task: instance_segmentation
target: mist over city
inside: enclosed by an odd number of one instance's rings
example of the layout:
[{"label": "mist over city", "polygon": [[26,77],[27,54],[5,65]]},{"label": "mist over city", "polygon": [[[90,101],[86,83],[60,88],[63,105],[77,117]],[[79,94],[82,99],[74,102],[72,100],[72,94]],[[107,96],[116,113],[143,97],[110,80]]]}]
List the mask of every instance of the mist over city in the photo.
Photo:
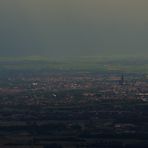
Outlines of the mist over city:
[{"label": "mist over city", "polygon": [[148,33],[148,18],[147,16],[148,12],[147,8],[148,4],[146,0],[101,0],[53,0],[15,0],[11,1],[7,0],[0,0],[0,17],[1,21],[0,26],[0,52],[1,56],[46,56],[54,58],[72,56],[94,56],[98,55],[131,54],[138,54],[143,55],[147,54],[148,42],[147,43]]},{"label": "mist over city", "polygon": [[148,40],[148,0],[0,0],[0,148],[148,148]]}]

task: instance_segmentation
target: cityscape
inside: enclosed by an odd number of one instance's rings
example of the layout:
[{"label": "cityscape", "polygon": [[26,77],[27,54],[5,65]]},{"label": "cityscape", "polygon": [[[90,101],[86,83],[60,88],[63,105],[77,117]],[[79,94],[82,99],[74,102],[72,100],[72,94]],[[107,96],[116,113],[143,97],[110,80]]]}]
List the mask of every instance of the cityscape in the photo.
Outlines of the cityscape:
[{"label": "cityscape", "polygon": [[0,0],[0,148],[148,148],[148,0]]},{"label": "cityscape", "polygon": [[123,148],[148,147],[148,114],[147,110],[148,106],[148,78],[146,74],[132,73],[110,72],[106,73],[100,72],[87,72],[77,71],[67,72],[51,71],[53,72],[39,73],[31,73],[25,74],[21,72],[8,74],[0,77],[0,147],[9,148],[13,147],[24,148],[79,148],[83,147],[90,148],[96,148],[101,147],[106,148],[114,147]]}]

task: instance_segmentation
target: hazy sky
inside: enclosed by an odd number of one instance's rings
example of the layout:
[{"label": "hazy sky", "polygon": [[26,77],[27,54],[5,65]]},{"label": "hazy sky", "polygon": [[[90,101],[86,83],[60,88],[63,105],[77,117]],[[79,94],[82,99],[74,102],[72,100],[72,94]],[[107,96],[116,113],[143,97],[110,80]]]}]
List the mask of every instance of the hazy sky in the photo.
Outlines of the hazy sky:
[{"label": "hazy sky", "polygon": [[54,57],[62,56],[66,56],[93,55],[97,55],[105,53],[120,53],[118,52],[127,53],[138,53],[142,52],[148,55],[148,0],[0,0],[0,56],[19,55],[44,55]]}]

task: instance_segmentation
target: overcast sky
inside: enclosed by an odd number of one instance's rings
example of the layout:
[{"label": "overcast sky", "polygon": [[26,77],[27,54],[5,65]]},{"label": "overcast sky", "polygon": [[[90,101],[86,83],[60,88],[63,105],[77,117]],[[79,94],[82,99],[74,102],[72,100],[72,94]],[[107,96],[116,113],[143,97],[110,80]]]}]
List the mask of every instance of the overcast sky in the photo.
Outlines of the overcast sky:
[{"label": "overcast sky", "polygon": [[148,0],[0,0],[0,56],[21,55],[21,56],[36,55],[45,55],[50,57],[69,56],[75,56],[100,55],[106,53],[112,54],[121,53],[140,53],[148,54]]}]

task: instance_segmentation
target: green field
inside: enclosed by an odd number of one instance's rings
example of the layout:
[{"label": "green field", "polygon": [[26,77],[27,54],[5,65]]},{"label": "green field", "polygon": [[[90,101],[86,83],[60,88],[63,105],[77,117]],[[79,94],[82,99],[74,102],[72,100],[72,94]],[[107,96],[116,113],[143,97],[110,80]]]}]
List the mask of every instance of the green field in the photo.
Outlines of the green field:
[{"label": "green field", "polygon": [[46,57],[39,56],[19,57],[0,57],[0,70],[78,70],[97,71],[114,71],[129,72],[133,72],[148,73],[148,60],[147,55],[143,56],[136,55],[132,56],[128,55],[114,55],[112,56],[96,56],[70,57],[65,57],[58,59],[53,59]]}]

